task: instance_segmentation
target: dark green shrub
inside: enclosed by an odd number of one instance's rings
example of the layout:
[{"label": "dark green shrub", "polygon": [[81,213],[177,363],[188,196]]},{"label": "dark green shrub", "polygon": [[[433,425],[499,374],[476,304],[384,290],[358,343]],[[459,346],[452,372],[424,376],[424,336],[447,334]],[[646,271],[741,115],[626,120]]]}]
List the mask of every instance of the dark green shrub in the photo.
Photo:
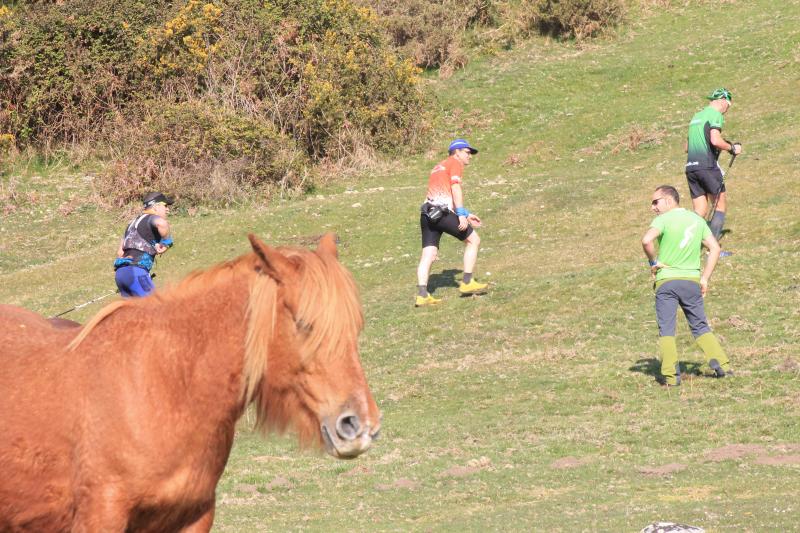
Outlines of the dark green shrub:
[{"label": "dark green shrub", "polygon": [[63,3],[21,3],[11,11],[11,23],[14,27],[13,38],[0,53],[8,62],[0,70],[0,99],[9,105],[6,115],[0,117],[0,127],[10,130],[22,144],[45,144],[53,141],[70,143],[93,137],[107,119],[123,110],[127,103],[149,93],[145,77],[135,59],[145,28],[155,20],[166,3],[135,0],[77,0]]},{"label": "dark green shrub", "polygon": [[492,0],[409,0],[402,2],[391,0],[360,0],[363,4],[371,6],[379,15],[381,23],[385,28],[393,44],[414,61],[416,65],[424,68],[445,67],[448,71],[455,67],[463,66],[467,62],[466,37],[465,32],[470,28],[477,26],[488,26],[494,22],[494,8]]},{"label": "dark green shrub", "polygon": [[420,89],[419,73],[412,63],[400,57],[389,45],[372,10],[358,7],[349,0],[224,0],[220,24],[224,28],[219,51],[208,64],[207,92],[229,107],[270,119],[280,131],[293,137],[313,160],[342,157],[354,149],[353,143],[360,142],[377,149],[385,149],[408,143],[425,131],[424,97]]},{"label": "dark green shrub", "polygon": [[532,0],[531,7],[537,25],[541,33],[557,37],[573,38],[580,40],[595,36],[603,30],[616,25],[622,21],[625,12],[622,0]]}]

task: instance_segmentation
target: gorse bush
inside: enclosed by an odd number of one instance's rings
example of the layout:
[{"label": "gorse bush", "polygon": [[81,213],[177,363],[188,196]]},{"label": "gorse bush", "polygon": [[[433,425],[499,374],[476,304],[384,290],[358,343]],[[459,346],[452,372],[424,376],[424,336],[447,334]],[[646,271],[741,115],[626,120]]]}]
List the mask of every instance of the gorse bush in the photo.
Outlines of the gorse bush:
[{"label": "gorse bush", "polygon": [[400,49],[420,67],[444,67],[449,71],[466,63],[467,56],[466,31],[474,26],[491,26],[494,22],[495,8],[491,0],[411,0],[400,2],[389,0],[361,0],[362,4],[372,6],[380,17],[381,22],[389,35],[394,45]]},{"label": "gorse bush", "polygon": [[0,73],[0,99],[4,107],[0,120],[0,129],[14,133],[20,143],[37,145],[53,141],[78,142],[93,136],[114,115],[122,111],[128,103],[149,92],[144,73],[136,62],[143,30],[157,18],[160,4],[156,2],[141,3],[133,0],[123,0],[100,2],[77,0],[62,5],[46,3],[20,4],[1,23],[9,34],[3,45]]},{"label": "gorse bush", "polygon": [[615,26],[622,21],[624,14],[624,6],[621,0],[533,0],[530,4],[536,24],[540,32],[557,37],[575,38],[579,40],[595,36],[606,28]]},{"label": "gorse bush", "polygon": [[419,66],[425,68],[440,68],[440,75],[447,75],[467,62],[470,51],[475,49],[492,50],[509,47],[515,42],[536,33],[565,38],[585,39],[621,22],[624,12],[623,0],[411,0],[401,2],[394,0],[358,0],[361,4],[373,7],[380,16],[380,22],[394,45],[401,50]]},{"label": "gorse bush", "polygon": [[264,193],[275,187],[291,190],[300,190],[309,185],[307,178],[308,159],[289,136],[277,131],[272,124],[219,107],[212,101],[193,100],[174,104],[157,101],[146,103],[142,123],[118,129],[117,145],[126,147],[123,156],[100,176],[98,183],[105,196],[120,206],[132,198],[139,197],[148,190],[164,189],[180,195],[182,199],[202,203],[233,203],[244,194]]},{"label": "gorse bush", "polygon": [[[354,5],[350,0],[232,0],[141,3],[135,0],[77,0],[68,4],[23,4],[0,14],[0,98],[7,103],[0,112],[0,132],[11,132],[22,145],[44,146],[50,143],[94,143],[112,148],[114,163],[99,185],[118,202],[133,198],[144,186],[168,189],[202,201],[224,200],[277,187],[294,189],[307,187],[308,166],[327,159],[341,158],[363,147],[382,151],[411,143],[426,132],[425,103],[416,67],[392,49],[372,10]],[[160,149],[157,140],[170,148]]]}]

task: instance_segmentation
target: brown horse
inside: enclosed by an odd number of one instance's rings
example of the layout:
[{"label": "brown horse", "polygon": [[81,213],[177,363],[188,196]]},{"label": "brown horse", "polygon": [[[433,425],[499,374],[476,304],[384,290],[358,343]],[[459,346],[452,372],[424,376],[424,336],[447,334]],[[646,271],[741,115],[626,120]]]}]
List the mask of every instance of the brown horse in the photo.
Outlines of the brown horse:
[{"label": "brown horse", "polygon": [[104,308],[81,329],[59,329],[32,312],[0,305],[0,531],[74,531],[78,532],[169,531],[209,531],[213,520],[215,489],[230,453],[237,420],[252,401],[255,405],[259,429],[295,429],[304,443],[317,443],[337,458],[352,458],[367,450],[380,428],[380,414],[365,380],[357,349],[357,338],[364,321],[354,281],[337,260],[335,240],[326,234],[315,251],[270,247],[250,235],[254,252],[190,276],[176,286],[143,298],[115,302]]}]

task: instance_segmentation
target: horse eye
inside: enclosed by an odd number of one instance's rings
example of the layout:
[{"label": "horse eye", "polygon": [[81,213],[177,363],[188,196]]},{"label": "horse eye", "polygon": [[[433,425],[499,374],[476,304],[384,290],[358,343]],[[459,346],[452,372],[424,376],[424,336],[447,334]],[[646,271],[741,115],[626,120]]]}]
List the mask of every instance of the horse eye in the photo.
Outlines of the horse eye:
[{"label": "horse eye", "polygon": [[298,330],[299,331],[306,335],[310,334],[313,329],[313,325],[310,324],[306,322],[299,318],[296,322],[296,326]]}]

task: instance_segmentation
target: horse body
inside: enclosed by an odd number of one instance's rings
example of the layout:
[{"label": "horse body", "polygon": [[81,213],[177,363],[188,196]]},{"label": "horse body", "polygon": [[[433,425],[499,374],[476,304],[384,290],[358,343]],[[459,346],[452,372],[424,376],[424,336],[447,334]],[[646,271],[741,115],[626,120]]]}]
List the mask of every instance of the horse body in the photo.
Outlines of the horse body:
[{"label": "horse body", "polygon": [[[0,530],[95,531],[209,531],[213,519],[215,487],[225,467],[233,441],[236,422],[250,401],[255,402],[261,428],[282,430],[294,426],[303,440],[323,444],[332,456],[352,457],[366,450],[380,427],[379,414],[364,377],[356,352],[361,307],[353,325],[353,282],[331,254],[332,242],[321,243],[317,253],[273,250],[251,237],[255,253],[190,277],[174,289],[142,299],[117,302],[105,308],[79,332],[40,326],[33,338],[1,334],[0,390],[13,392],[0,401]],[[25,328],[37,329],[36,321],[24,315]],[[0,323],[14,325],[0,307]],[[345,287],[326,286],[326,276]]]}]

